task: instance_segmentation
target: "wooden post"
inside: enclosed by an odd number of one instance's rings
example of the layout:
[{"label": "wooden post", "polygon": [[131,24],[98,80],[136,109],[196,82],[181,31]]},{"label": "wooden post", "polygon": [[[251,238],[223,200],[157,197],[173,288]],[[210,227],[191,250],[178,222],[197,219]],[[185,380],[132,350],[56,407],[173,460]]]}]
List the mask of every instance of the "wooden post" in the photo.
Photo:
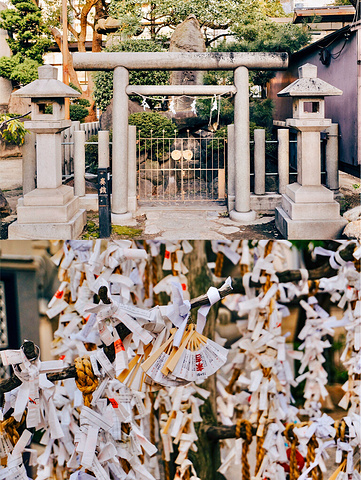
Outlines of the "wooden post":
[{"label": "wooden post", "polygon": [[[62,23],[63,31],[62,46],[63,68],[63,82],[67,85],[69,85],[68,56],[68,34],[67,11],[67,0],[62,0]],[[70,99],[65,97],[65,119],[70,119],[70,115],[69,111]]]}]

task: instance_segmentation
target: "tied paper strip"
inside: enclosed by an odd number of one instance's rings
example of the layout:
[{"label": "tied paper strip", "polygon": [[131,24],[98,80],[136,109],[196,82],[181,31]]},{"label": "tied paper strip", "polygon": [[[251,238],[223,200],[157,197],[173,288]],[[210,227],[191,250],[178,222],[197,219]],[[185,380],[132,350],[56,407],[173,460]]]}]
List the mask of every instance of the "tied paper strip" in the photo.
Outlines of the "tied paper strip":
[{"label": "tied paper strip", "polygon": [[173,346],[179,347],[186,327],[189,316],[191,306],[189,301],[183,299],[183,294],[182,287],[179,283],[171,282],[172,286],[173,296],[173,304],[169,305],[166,311],[166,315],[169,319],[178,329],[174,337]]},{"label": "tied paper strip", "polygon": [[[220,295],[218,291],[215,287],[210,287],[207,292],[207,296],[209,301],[209,305],[204,305],[199,308],[197,315],[197,322],[196,331],[202,335],[206,322],[206,318],[208,314],[211,307],[217,302],[221,299]],[[223,286],[231,287],[231,277],[228,277],[225,282]]]},{"label": "tied paper strip", "polygon": [[347,262],[342,259],[338,249],[336,252],[329,250],[326,249],[322,247],[316,247],[313,252],[317,255],[325,256],[329,256],[329,261],[331,268],[335,270],[339,270],[342,266],[346,265]]}]

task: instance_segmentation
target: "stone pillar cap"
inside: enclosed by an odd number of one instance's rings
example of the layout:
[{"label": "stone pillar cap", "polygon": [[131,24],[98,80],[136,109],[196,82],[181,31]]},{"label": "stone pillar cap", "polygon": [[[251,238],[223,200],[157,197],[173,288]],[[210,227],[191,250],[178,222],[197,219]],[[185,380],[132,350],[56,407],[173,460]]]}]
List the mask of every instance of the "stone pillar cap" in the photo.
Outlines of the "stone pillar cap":
[{"label": "stone pillar cap", "polygon": [[38,79],[26,85],[13,93],[13,95],[35,99],[67,98],[80,97],[82,94],[57,79],[57,68],[50,65],[44,65],[39,67],[38,68]]},{"label": "stone pillar cap", "polygon": [[38,75],[39,79],[53,79],[57,80],[58,74],[57,68],[51,65],[44,65],[39,67],[38,68]]},{"label": "stone pillar cap", "polygon": [[298,67],[298,70],[299,78],[317,78],[317,67],[318,66],[308,63]]},{"label": "stone pillar cap", "polygon": [[317,66],[309,63],[303,65],[298,68],[299,78],[276,94],[281,97],[296,97],[300,98],[304,97],[317,97],[322,98],[326,96],[333,96],[342,95],[343,91],[333,86],[321,79],[317,77]]}]

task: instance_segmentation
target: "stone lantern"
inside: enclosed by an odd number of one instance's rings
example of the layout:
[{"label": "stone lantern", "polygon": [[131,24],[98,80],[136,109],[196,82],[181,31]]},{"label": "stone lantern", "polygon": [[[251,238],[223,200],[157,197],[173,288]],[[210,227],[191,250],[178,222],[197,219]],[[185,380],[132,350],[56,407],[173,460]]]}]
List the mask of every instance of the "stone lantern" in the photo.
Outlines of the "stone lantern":
[{"label": "stone lantern", "polygon": [[283,194],[281,207],[276,207],[276,226],[286,239],[327,239],[339,237],[346,222],[340,215],[340,204],[334,200],[333,192],[321,184],[321,153],[320,132],[331,126],[332,120],[325,118],[325,96],[342,95],[342,91],[322,80],[317,77],[317,66],[310,64],[299,67],[299,79],[295,81],[277,94],[282,97],[293,97],[293,118],[286,119],[286,126],[297,130],[297,182],[287,186],[285,194]]},{"label": "stone lantern", "polygon": [[65,98],[78,97],[80,93],[68,86],[57,80],[57,69],[49,65],[45,65],[38,68],[39,79],[18,90],[14,95],[31,98],[31,120],[24,122],[25,128],[36,135],[37,188],[19,199],[17,209],[17,221],[9,226],[9,239],[23,239],[27,238],[38,239],[67,239],[76,238],[81,232],[86,222],[86,211],[79,209],[79,198],[74,196],[74,191],[73,187],[62,185],[62,161],[61,132],[70,127],[71,121],[65,119]]}]

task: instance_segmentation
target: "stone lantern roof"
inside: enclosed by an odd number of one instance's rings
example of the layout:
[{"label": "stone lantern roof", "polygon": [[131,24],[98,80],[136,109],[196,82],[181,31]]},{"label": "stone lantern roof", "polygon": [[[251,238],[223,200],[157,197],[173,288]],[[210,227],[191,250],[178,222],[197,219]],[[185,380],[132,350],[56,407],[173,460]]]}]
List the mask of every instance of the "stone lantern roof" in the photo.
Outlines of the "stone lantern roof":
[{"label": "stone lantern roof", "polygon": [[331,85],[317,77],[317,66],[308,63],[298,68],[299,78],[278,93],[277,95],[281,97],[320,97],[342,95],[343,91]]},{"label": "stone lantern roof", "polygon": [[57,79],[57,68],[50,65],[43,65],[38,68],[39,79],[36,80],[18,90],[12,94],[20,97],[41,98],[67,98],[80,97],[81,93],[58,80]]}]

